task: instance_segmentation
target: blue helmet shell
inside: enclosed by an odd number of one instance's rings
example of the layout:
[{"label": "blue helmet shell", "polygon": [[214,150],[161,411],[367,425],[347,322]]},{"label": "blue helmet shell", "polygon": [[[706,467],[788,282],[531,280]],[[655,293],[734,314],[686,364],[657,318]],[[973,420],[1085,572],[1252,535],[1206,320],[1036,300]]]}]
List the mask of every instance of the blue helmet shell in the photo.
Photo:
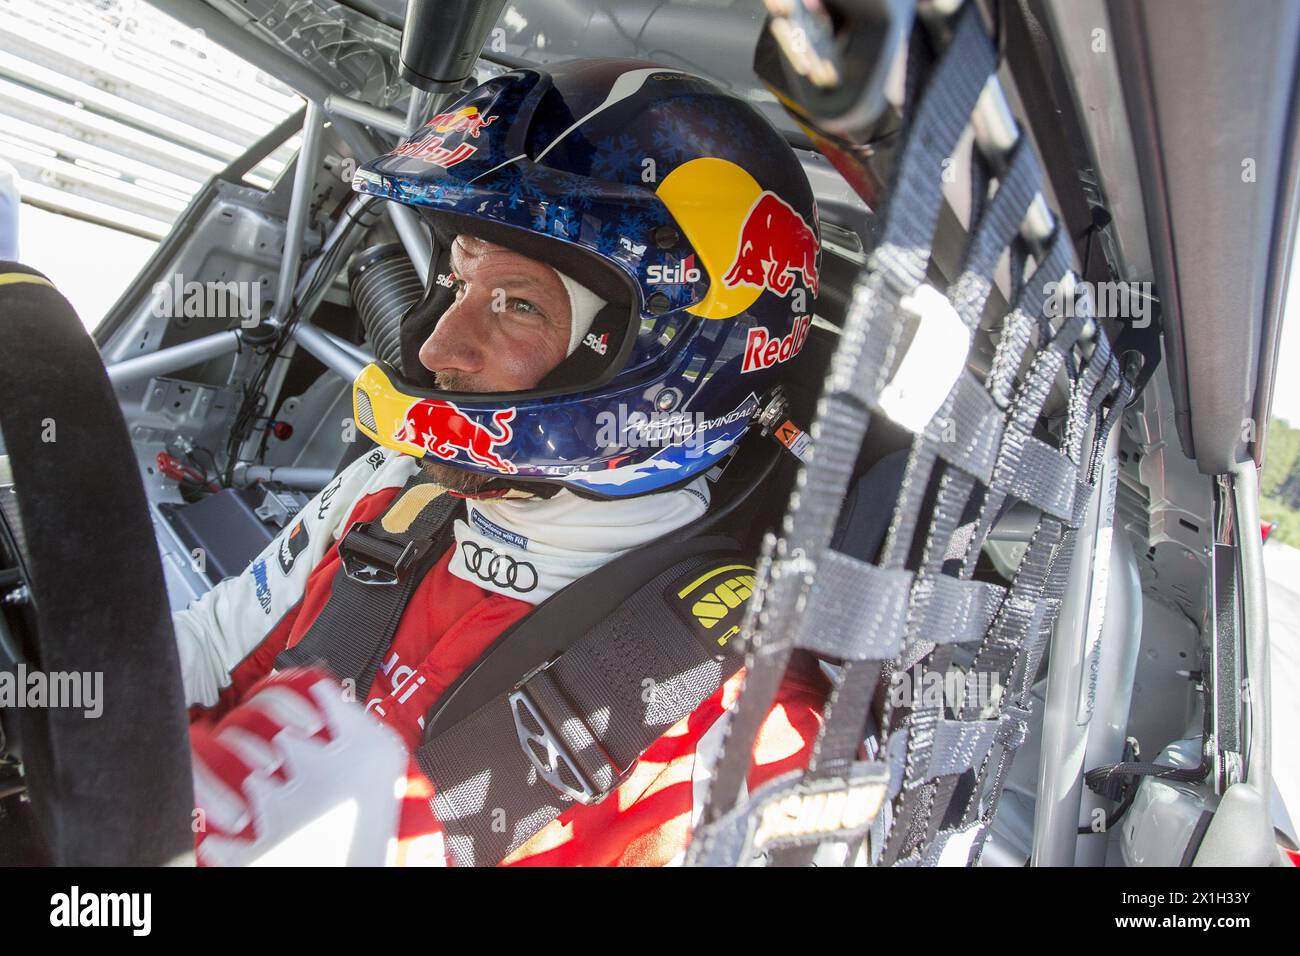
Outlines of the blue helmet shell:
[{"label": "blue helmet shell", "polygon": [[[470,231],[548,262],[619,302],[613,334],[590,336],[573,357],[592,371],[584,382],[517,393],[451,393],[418,385],[396,368],[383,366],[383,378],[412,402],[411,416],[400,421],[366,421],[380,403],[358,398],[359,425],[385,445],[406,428],[404,450],[488,475],[560,484],[599,497],[639,496],[683,484],[707,470],[740,439],[808,334],[817,290],[821,246],[815,203],[804,172],[783,136],[755,109],[700,77],[634,60],[581,60],[546,71],[523,68],[490,79],[447,108],[399,147],[357,169],[353,188],[417,208],[434,224],[452,233]],[[455,431],[446,441],[410,440],[432,428]]]}]

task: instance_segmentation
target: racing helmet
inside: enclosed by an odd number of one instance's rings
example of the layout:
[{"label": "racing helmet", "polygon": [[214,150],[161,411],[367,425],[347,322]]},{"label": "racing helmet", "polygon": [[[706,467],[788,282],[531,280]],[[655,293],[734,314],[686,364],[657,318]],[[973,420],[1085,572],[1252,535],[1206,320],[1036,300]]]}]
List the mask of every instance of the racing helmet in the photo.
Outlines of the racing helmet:
[{"label": "racing helmet", "polygon": [[[515,70],[489,79],[442,111],[397,148],[357,169],[352,188],[416,208],[433,227],[434,254],[424,298],[401,318],[401,361],[375,361],[354,382],[354,415],[359,429],[383,446],[501,479],[517,486],[558,485],[593,498],[631,497],[675,488],[705,472],[737,443],[778,383],[784,365],[800,351],[809,332],[818,285],[820,242],[815,200],[803,171],[786,140],[755,108],[698,76],[638,60],[602,59]],[[546,263],[602,300],[579,346],[529,391],[447,392],[418,361],[418,349],[456,296],[449,263],[451,239],[466,233]]]}]

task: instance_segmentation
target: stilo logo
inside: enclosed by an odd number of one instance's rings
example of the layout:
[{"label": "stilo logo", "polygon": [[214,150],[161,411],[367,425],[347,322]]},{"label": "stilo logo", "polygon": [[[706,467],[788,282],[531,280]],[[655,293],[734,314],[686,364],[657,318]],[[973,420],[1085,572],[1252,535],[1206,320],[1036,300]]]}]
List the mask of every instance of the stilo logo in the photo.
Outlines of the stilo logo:
[{"label": "stilo logo", "polygon": [[583,344],[602,356],[607,354],[608,348],[608,333],[603,333],[598,336],[594,333],[588,333],[584,339]]},{"label": "stilo logo", "polygon": [[454,288],[456,281],[456,277],[454,272],[437,274],[435,281],[437,285],[446,288]]},{"label": "stilo logo", "polygon": [[734,287],[741,284],[769,289],[782,297],[788,294],[797,274],[801,275],[804,284],[815,296],[818,291],[817,260],[819,245],[816,235],[806,222],[791,206],[770,190],[761,193],[748,214],[742,227],[736,257],[723,278],[725,285]]},{"label": "stilo logo", "polygon": [[512,463],[502,458],[493,450],[496,445],[508,444],[514,435],[509,423],[515,416],[515,408],[493,412],[492,421],[496,428],[494,432],[467,415],[451,402],[437,399],[423,399],[414,403],[408,410],[401,425],[393,436],[395,440],[413,443],[444,460],[456,459],[458,452],[463,452],[474,462],[508,474],[515,474],[518,470]]},{"label": "stilo logo", "polygon": [[754,328],[748,331],[741,373],[745,373],[768,368],[787,361],[800,352],[806,340],[811,323],[811,316],[801,316],[796,318],[793,328],[788,334],[780,338],[771,337],[767,329],[763,327]]},{"label": "stilo logo", "polygon": [[696,256],[692,255],[674,265],[650,265],[647,269],[647,284],[652,285],[694,283],[699,281],[702,276],[700,269],[696,267]]}]

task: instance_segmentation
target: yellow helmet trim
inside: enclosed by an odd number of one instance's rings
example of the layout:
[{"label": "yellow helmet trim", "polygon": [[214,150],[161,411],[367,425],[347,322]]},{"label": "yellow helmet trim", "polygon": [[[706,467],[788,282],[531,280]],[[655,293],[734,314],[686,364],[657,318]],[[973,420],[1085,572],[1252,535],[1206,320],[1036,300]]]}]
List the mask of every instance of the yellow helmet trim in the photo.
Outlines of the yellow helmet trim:
[{"label": "yellow helmet trim", "polygon": [[371,363],[361,370],[353,384],[353,417],[359,430],[383,447],[420,458],[424,457],[426,451],[422,446],[394,437],[402,432],[407,413],[418,398],[402,392],[377,364]]}]

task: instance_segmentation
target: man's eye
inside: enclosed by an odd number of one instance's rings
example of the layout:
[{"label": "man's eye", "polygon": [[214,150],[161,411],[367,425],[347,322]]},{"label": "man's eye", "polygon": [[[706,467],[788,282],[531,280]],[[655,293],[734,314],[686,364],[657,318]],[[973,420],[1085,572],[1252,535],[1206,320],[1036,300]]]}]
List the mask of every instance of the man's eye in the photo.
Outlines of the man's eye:
[{"label": "man's eye", "polygon": [[507,306],[510,311],[522,314],[535,315],[541,315],[542,313],[538,307],[530,301],[516,298],[512,298],[507,301]]}]

